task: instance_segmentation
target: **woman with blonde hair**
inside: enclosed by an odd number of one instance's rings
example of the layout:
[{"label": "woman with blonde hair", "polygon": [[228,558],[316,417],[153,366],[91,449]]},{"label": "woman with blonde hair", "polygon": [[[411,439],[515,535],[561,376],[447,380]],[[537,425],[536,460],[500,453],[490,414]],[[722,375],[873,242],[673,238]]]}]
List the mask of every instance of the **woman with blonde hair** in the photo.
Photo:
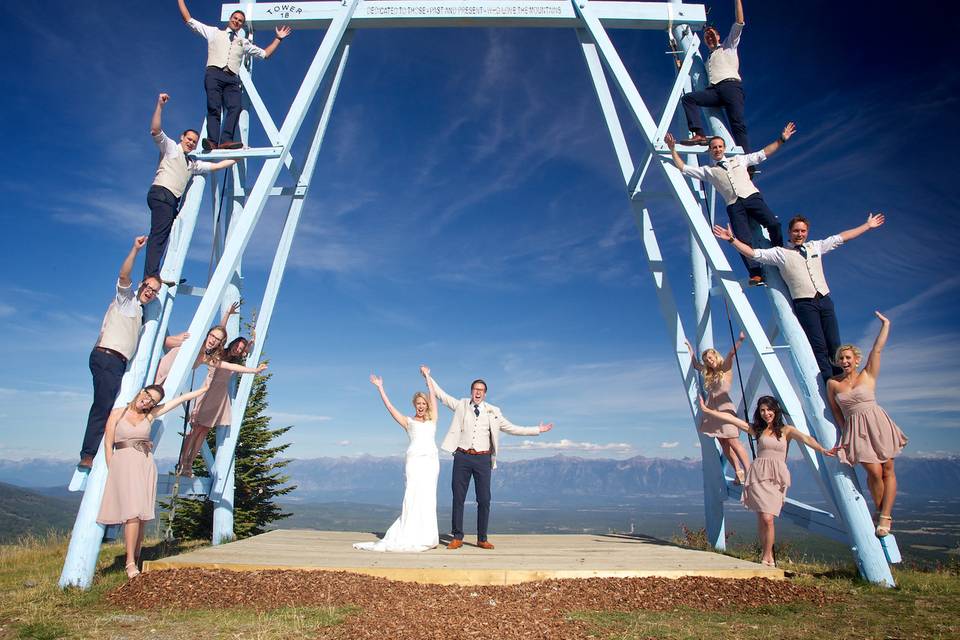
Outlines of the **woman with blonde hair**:
[{"label": "woman with blonde hair", "polygon": [[436,394],[427,368],[422,367],[421,372],[426,380],[428,392],[417,391],[413,397],[414,417],[405,416],[392,405],[385,391],[382,378],[375,375],[370,375],[370,382],[376,386],[387,410],[394,419],[406,432],[410,441],[405,458],[405,487],[401,514],[387,531],[382,539],[376,542],[355,543],[353,548],[384,552],[421,552],[436,547],[439,543],[439,535],[436,513],[436,496],[439,467],[438,451],[435,441],[437,410]]},{"label": "woman with blonde hair", "polygon": [[735,484],[742,484],[750,464],[748,455],[739,438],[739,430],[726,416],[736,416],[736,407],[729,395],[733,377],[732,368],[735,354],[746,336],[741,332],[738,339],[724,359],[714,348],[704,349],[700,362],[696,359],[692,345],[685,340],[691,359],[691,365],[703,376],[703,387],[707,394],[706,406],[722,414],[720,418],[703,412],[699,430],[704,435],[717,439],[736,476]]},{"label": "woman with blonde hair", "polygon": [[879,373],[881,354],[889,335],[890,321],[876,310],[881,326],[864,368],[858,372],[862,354],[855,345],[842,345],[837,349],[835,361],[843,372],[827,382],[828,399],[837,425],[842,425],[836,448],[840,460],[851,466],[860,464],[866,469],[868,486],[876,508],[876,535],[882,537],[889,534],[892,523],[892,510],[897,490],[894,461],[908,442],[907,437],[876,402],[876,384]]},{"label": "woman with blonde hair", "polygon": [[761,563],[767,566],[775,566],[773,551],[775,537],[774,518],[780,514],[791,479],[786,462],[789,442],[795,440],[802,442],[824,455],[833,456],[835,451],[825,449],[815,439],[792,426],[784,423],[783,412],[778,400],[771,396],[762,396],[759,400],[751,423],[710,408],[700,397],[701,411],[718,419],[729,420],[735,427],[748,433],[757,442],[757,456],[747,474],[743,487],[741,500],[745,507],[757,514],[758,524],[758,535],[762,552]]},{"label": "woman with blonde hair", "polygon": [[206,387],[179,396],[164,404],[160,404],[164,396],[163,386],[151,385],[141,390],[129,404],[112,411],[105,426],[104,447],[108,474],[97,522],[104,525],[123,524],[126,549],[126,572],[129,579],[139,575],[138,564],[146,522],[154,519],[157,487],[157,470],[152,453],[151,426],[156,419],[183,403],[202,395],[207,391]]}]

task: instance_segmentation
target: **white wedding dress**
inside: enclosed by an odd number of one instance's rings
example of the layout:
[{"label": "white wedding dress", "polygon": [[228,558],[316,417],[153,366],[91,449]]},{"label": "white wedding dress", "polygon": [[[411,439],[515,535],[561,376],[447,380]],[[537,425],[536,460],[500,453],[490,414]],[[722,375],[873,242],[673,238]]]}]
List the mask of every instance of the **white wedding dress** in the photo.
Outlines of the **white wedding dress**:
[{"label": "white wedding dress", "polygon": [[401,515],[390,527],[383,538],[376,542],[354,543],[353,548],[385,552],[420,552],[436,547],[439,543],[439,537],[436,512],[437,481],[439,472],[438,450],[435,442],[436,420],[421,422],[407,416],[407,433],[410,440],[405,459],[405,488]]}]

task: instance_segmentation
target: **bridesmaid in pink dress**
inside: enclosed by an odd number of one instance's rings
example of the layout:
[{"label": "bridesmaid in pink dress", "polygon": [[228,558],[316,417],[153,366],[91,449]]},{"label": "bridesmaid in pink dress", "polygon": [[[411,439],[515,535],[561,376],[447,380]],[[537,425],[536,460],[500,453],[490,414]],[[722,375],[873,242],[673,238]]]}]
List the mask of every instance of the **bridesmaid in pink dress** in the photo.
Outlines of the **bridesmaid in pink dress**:
[{"label": "bridesmaid in pink dress", "polygon": [[701,410],[706,414],[730,420],[736,427],[754,437],[757,443],[757,457],[747,473],[742,492],[742,504],[758,515],[758,534],[762,551],[761,562],[767,566],[775,566],[773,550],[775,538],[774,518],[779,516],[791,479],[786,462],[789,441],[796,440],[806,444],[815,450],[827,456],[835,455],[834,451],[825,449],[815,439],[792,426],[784,423],[782,409],[778,401],[772,396],[763,396],[758,401],[752,424],[710,408],[700,399]]},{"label": "bridesmaid in pink dress", "polygon": [[105,426],[104,445],[108,474],[97,522],[104,525],[123,524],[126,549],[126,571],[129,579],[139,575],[138,562],[145,528],[143,523],[155,519],[157,471],[152,453],[151,426],[154,420],[183,403],[200,396],[206,391],[206,387],[179,396],[161,406],[164,392],[160,385],[151,385],[141,390],[126,407],[113,409]]},{"label": "bridesmaid in pink dress", "polygon": [[[210,429],[231,423],[231,411],[230,384],[234,373],[259,373],[268,367],[264,363],[255,368],[243,366],[242,362],[253,346],[253,341],[242,337],[236,338],[224,350],[223,345],[227,337],[225,326],[230,316],[238,312],[240,303],[234,303],[224,314],[221,325],[215,326],[209,330],[203,346],[194,363],[193,368],[206,364],[208,368],[204,385],[209,390],[196,402],[190,417],[191,431],[185,436],[177,468],[184,477],[192,477],[192,466]],[[161,359],[155,380],[157,384],[162,384],[179,352],[179,345],[174,347]]]},{"label": "bridesmaid in pink dress", "polygon": [[869,490],[875,504],[877,516],[876,535],[882,537],[889,534],[892,523],[892,511],[897,489],[894,461],[909,440],[882,408],[876,403],[875,392],[882,351],[888,338],[890,321],[878,311],[874,312],[882,325],[864,368],[858,372],[862,352],[854,345],[843,345],[838,348],[835,359],[842,372],[827,383],[828,398],[837,425],[843,425],[836,449],[841,460],[849,465],[861,464],[866,471]]},{"label": "bridesmaid in pink dress", "polygon": [[699,431],[705,435],[717,439],[725,456],[733,469],[736,477],[735,484],[743,484],[745,477],[745,473],[750,467],[749,457],[739,438],[739,430],[727,417],[736,415],[736,408],[729,394],[731,388],[733,375],[732,368],[735,354],[746,336],[741,332],[739,338],[724,359],[716,350],[711,348],[704,350],[701,357],[702,361],[698,362],[694,355],[694,350],[689,341],[685,341],[690,354],[692,366],[702,374],[707,395],[706,405],[711,408],[724,414],[721,419],[706,414],[702,415]]}]

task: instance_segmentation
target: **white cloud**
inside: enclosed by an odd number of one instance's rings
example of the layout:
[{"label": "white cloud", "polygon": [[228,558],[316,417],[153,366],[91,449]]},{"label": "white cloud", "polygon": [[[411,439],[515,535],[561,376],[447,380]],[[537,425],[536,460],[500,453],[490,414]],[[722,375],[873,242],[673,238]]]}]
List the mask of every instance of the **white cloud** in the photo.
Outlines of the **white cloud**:
[{"label": "white cloud", "polygon": [[279,422],[295,424],[300,423],[313,423],[331,421],[332,417],[323,415],[311,414],[276,412],[268,413],[272,419]]},{"label": "white cloud", "polygon": [[350,440],[341,440],[337,442],[338,447],[339,446],[348,446],[352,444]]},{"label": "white cloud", "polygon": [[671,442],[661,442],[660,444],[660,448],[663,449],[670,449],[675,448],[679,446],[679,442],[675,441]]},{"label": "white cloud", "polygon": [[567,439],[562,439],[558,441],[530,440],[524,440],[520,443],[516,445],[503,445],[501,449],[528,450],[546,450],[569,451],[614,451],[624,453],[632,450],[632,445],[625,443],[612,443],[602,444],[587,442],[579,442]]}]

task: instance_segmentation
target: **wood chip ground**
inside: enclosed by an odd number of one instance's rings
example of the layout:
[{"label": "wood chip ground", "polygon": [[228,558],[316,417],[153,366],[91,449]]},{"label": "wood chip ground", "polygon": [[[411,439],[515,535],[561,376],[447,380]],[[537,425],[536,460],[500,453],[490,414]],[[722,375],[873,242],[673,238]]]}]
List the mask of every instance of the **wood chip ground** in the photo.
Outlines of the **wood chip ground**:
[{"label": "wood chip ground", "polygon": [[734,611],[758,606],[799,602],[824,605],[832,599],[818,588],[762,578],[740,580],[700,577],[551,580],[508,586],[463,587],[408,583],[344,572],[279,570],[238,572],[226,570],[179,569],[151,571],[129,582],[107,595],[112,604],[129,611],[156,609],[213,609],[243,607],[262,611],[291,606],[351,606],[359,608],[335,631],[342,638],[371,638],[422,639],[458,637],[511,639],[556,638],[580,639],[589,637],[583,623],[566,619],[569,611],[669,611],[681,608],[711,611]]}]

